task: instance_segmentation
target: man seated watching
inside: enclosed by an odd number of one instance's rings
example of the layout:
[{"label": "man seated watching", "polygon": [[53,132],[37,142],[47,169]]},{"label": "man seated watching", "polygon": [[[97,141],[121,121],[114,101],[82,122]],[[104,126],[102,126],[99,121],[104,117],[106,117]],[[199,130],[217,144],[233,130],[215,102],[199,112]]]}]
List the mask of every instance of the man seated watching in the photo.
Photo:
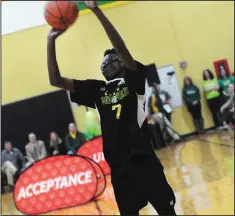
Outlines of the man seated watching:
[{"label": "man seated watching", "polygon": [[173,129],[170,122],[169,121],[165,116],[165,112],[164,110],[163,103],[158,93],[157,87],[153,85],[152,90],[152,94],[149,99],[148,102],[148,112],[150,117],[154,123],[159,125],[165,139],[168,140],[169,138],[174,140],[175,141],[179,141],[180,139],[180,137]]},{"label": "man seated watching", "polygon": [[156,88],[156,90],[161,100],[163,107],[163,112],[164,112],[163,114],[165,115],[169,122],[171,122],[171,118],[172,110],[170,103],[171,97],[169,93],[165,91],[160,88],[160,85],[157,85]]},{"label": "man seated watching", "polygon": [[30,133],[29,136],[29,142],[25,147],[27,156],[29,161],[27,165],[28,166],[33,163],[34,163],[39,160],[43,159],[47,157],[47,153],[45,145],[43,141],[39,140],[37,140],[36,135],[34,133]]},{"label": "man seated watching", "polygon": [[65,144],[67,148],[68,152],[66,153],[70,155],[75,155],[80,147],[86,142],[86,139],[84,134],[78,131],[76,125],[74,123],[70,123],[69,126],[69,133],[66,135],[65,140]]},{"label": "man seated watching", "polygon": [[7,177],[7,181],[12,191],[15,183],[15,182],[14,178],[19,174],[21,170],[19,169],[23,169],[25,166],[25,162],[24,157],[20,150],[16,148],[13,148],[11,142],[9,141],[5,141],[4,144],[5,149],[1,151],[2,165],[2,171]]}]

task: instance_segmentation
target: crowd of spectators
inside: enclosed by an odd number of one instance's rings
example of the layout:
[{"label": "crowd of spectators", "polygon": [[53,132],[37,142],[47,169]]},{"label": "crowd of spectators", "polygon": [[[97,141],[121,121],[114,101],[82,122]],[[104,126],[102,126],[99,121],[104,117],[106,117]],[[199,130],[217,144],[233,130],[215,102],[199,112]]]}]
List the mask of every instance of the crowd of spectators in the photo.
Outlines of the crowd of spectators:
[{"label": "crowd of spectators", "polygon": [[[1,169],[2,173],[6,176],[8,185],[12,188],[14,187],[15,181],[21,172],[32,164],[49,156],[60,155],[66,153],[69,155],[75,155],[80,147],[86,142],[86,136],[78,130],[74,123],[70,123],[68,129],[68,133],[63,140],[55,131],[51,132],[49,136],[49,153],[44,141],[38,140],[35,133],[30,133],[28,136],[29,141],[25,146],[26,155],[24,156],[21,151],[13,146],[12,145],[11,141],[4,141],[4,148],[1,153],[2,166]],[[228,76],[224,70],[220,70],[220,76],[218,81],[210,70],[207,69],[203,71],[203,87],[205,98],[212,115],[214,123],[216,128],[220,128],[224,124],[230,128],[234,127],[234,76]],[[180,140],[180,137],[171,126],[171,114],[173,110],[171,104],[171,96],[168,92],[161,90],[159,86],[156,85],[152,87],[152,94],[148,101],[148,113],[153,122],[158,125],[163,135],[166,133],[172,139],[176,141]],[[193,82],[192,78],[188,76],[184,78],[184,86],[182,92],[182,96],[187,108],[193,119],[194,124],[198,134],[204,133],[204,123],[201,106],[201,94],[199,89]]]},{"label": "crowd of spectators", "polygon": [[[215,128],[220,129],[226,128],[230,129],[234,128],[234,72],[232,77],[222,68],[219,75],[218,80],[215,76],[209,69],[205,69],[202,74],[203,82],[203,94],[211,112]],[[167,135],[163,138],[167,140],[167,136],[176,141],[179,141],[179,136],[173,129],[171,125],[171,115],[172,111],[171,100],[171,96],[168,92],[161,90],[157,84],[152,87],[152,93],[148,101],[148,112],[149,116],[153,123],[157,125],[160,129],[163,135]],[[201,134],[204,133],[204,121],[202,113],[201,99],[201,95],[199,87],[195,85],[191,77],[187,76],[184,79],[184,85],[182,91],[182,97],[185,104],[188,110],[192,117],[196,130],[197,134]]]},{"label": "crowd of spectators", "polygon": [[43,140],[38,140],[35,133],[30,133],[28,136],[29,142],[25,145],[25,149],[26,155],[25,155],[17,148],[12,145],[11,141],[8,140],[4,142],[4,148],[1,152],[1,164],[2,178],[4,175],[11,192],[13,189],[16,181],[22,171],[23,171],[32,164],[49,156],[61,155],[65,153],[71,155],[75,155],[80,147],[86,142],[86,138],[84,134],[79,131],[74,123],[69,123],[69,129],[68,134],[65,136],[64,140],[54,131],[50,133],[49,138],[49,142],[48,149]]}]

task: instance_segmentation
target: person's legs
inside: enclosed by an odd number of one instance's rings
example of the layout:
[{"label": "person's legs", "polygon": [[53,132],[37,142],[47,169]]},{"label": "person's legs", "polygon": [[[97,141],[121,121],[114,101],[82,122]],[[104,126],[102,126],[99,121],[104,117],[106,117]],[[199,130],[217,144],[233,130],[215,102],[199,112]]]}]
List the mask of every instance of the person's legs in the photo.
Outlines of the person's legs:
[{"label": "person's legs", "polygon": [[171,113],[167,113],[166,111],[165,115],[169,122],[171,123]]},{"label": "person's legs", "polygon": [[230,128],[234,125],[233,111],[232,113],[230,110],[230,108],[226,108],[228,109],[225,109],[221,115],[222,115],[222,121],[226,122],[227,123],[227,127]]},{"label": "person's legs", "polygon": [[204,132],[204,120],[202,116],[201,105],[201,103],[199,103],[198,110],[199,125],[200,133],[202,133]]},{"label": "person's legs", "polygon": [[204,121],[202,117],[201,107],[201,103],[200,103],[195,106],[194,107],[194,111],[193,109],[194,115],[194,119],[196,126],[197,124],[197,129],[198,133],[202,133],[204,130]]},{"label": "person's legs", "polygon": [[163,133],[167,132],[168,135],[172,138],[173,138],[174,141],[176,141],[180,140],[180,137],[179,136],[173,129],[170,122],[168,120],[163,114],[159,112],[160,113],[155,113],[152,117],[153,121],[158,123],[159,124],[161,129]]},{"label": "person's legs", "polygon": [[158,213],[158,215],[169,215],[174,216],[172,215],[177,215],[175,211],[174,206],[175,205],[172,201],[172,205],[168,203],[167,204],[165,203],[160,204],[160,203],[154,207]]},{"label": "person's legs", "polygon": [[163,125],[164,127],[162,115],[161,113],[155,113],[151,116],[154,123],[158,123],[158,125],[159,125],[161,130],[163,130]]},{"label": "person's legs", "polygon": [[201,103],[197,104],[194,108],[194,115],[195,119],[202,119],[201,107]]},{"label": "person's legs", "polygon": [[193,120],[196,119],[196,118],[194,110],[194,106],[187,106],[187,108],[193,119]]},{"label": "person's legs", "polygon": [[123,164],[125,165],[113,166],[111,168],[112,172],[111,173],[111,179],[114,191],[116,201],[119,209],[120,215],[139,215],[139,213],[140,209],[147,205],[147,201],[139,191],[137,187],[136,186],[135,176],[133,176],[133,170],[130,164]]},{"label": "person's legs", "polygon": [[221,111],[220,110],[222,106],[222,102],[221,97],[217,97],[216,99],[215,97],[215,104],[216,110],[217,122],[218,126],[222,126],[223,125]]},{"label": "person's legs", "polygon": [[150,124],[150,125],[149,129],[150,127],[152,141],[153,147],[154,149],[158,149],[162,147],[166,146],[166,144],[164,138],[163,138],[161,130],[158,124],[156,123],[154,124]]},{"label": "person's legs", "polygon": [[[160,215],[176,215],[176,213],[174,209],[175,201],[176,203],[175,196],[172,189],[168,183],[165,176],[164,172],[158,172],[158,174],[156,170],[152,172],[156,174],[151,175],[152,180],[151,183],[148,184],[152,186],[152,189],[148,188],[147,186],[148,200],[152,205],[158,213]],[[153,189],[154,187],[155,185],[156,190]]]},{"label": "person's legs", "polygon": [[197,104],[196,106],[192,106],[188,107],[188,109],[190,113],[192,116],[194,125],[196,129],[197,133],[199,133],[200,129],[200,124],[198,116]]},{"label": "person's legs", "polygon": [[164,123],[168,133],[173,139],[175,141],[181,140],[180,139],[180,138],[178,134],[176,133],[172,127],[171,123],[170,123],[166,117],[162,116],[164,119]]},{"label": "person's legs", "polygon": [[174,208],[175,202],[176,202],[174,193],[171,187],[168,183],[164,173],[162,165],[161,166],[159,162],[156,157],[152,156],[142,163],[136,164],[139,166],[135,169],[140,171],[137,179],[137,181],[139,185],[139,188],[141,188],[143,193],[158,213],[160,215],[176,215]]},{"label": "person's legs", "polygon": [[4,163],[2,167],[2,171],[6,174],[8,183],[9,185],[14,186],[14,176],[17,171],[17,169],[11,162],[8,161],[4,162]]},{"label": "person's legs", "polygon": [[213,108],[214,104],[214,100],[213,99],[209,99],[208,101],[207,99],[208,106],[211,112],[213,121],[215,126],[216,126],[216,120],[217,122],[216,118],[216,115]]},{"label": "person's legs", "polygon": [[222,125],[222,121],[220,111],[221,104],[221,100],[220,97],[216,97],[218,98],[215,98],[208,100],[208,105],[212,114],[212,116],[215,126],[218,127]]}]

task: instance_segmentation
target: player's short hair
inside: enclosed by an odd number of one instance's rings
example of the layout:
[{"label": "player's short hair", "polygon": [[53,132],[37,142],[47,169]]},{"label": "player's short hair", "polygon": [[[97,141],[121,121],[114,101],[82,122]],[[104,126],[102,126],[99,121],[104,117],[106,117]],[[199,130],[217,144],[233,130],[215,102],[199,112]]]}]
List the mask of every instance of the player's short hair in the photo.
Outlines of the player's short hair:
[{"label": "player's short hair", "polygon": [[107,49],[104,53],[104,57],[109,54],[117,54],[117,51],[113,48],[111,49]]}]

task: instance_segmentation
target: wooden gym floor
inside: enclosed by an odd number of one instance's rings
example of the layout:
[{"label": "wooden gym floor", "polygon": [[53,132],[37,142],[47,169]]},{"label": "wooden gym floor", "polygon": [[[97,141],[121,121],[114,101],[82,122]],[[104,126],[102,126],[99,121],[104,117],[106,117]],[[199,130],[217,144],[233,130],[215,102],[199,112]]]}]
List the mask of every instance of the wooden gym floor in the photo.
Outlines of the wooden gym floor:
[{"label": "wooden gym floor", "polygon": [[[234,215],[234,131],[230,132],[219,132],[209,133],[200,137],[194,137],[187,141],[169,146],[156,152],[158,156],[164,165],[167,178],[174,190],[177,202],[175,207],[177,214],[182,215]],[[119,215],[118,209],[114,197],[112,186],[110,182],[110,178],[108,175],[107,180],[108,183],[105,191],[101,197],[97,200],[84,205],[60,210],[47,213],[47,215]],[[19,215],[22,214],[15,209],[13,198],[11,193],[2,195],[2,215]],[[156,215],[156,212],[150,204],[140,211],[142,215]]]}]

